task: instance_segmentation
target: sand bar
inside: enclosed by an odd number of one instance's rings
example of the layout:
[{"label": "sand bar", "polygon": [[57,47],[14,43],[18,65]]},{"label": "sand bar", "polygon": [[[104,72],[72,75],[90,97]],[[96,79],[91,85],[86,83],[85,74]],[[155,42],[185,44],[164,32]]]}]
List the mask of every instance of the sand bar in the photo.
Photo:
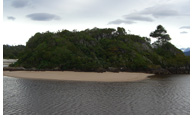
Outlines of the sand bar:
[{"label": "sand bar", "polygon": [[124,72],[115,73],[111,72],[98,73],[96,72],[82,72],[64,71],[3,71],[3,76],[7,76],[11,77],[29,79],[33,79],[50,80],[56,80],[73,81],[83,81],[108,82],[127,82],[138,81],[143,80],[148,78],[148,76],[152,76],[153,74],[142,73]]}]

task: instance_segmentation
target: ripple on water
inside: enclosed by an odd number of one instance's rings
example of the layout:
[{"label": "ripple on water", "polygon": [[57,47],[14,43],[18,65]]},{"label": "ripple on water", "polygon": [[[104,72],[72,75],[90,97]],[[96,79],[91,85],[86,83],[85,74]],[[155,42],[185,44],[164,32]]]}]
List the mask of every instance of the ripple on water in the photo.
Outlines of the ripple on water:
[{"label": "ripple on water", "polygon": [[34,80],[19,79],[4,77],[3,90],[3,106],[4,114],[70,114],[124,114],[136,114],[140,115],[145,114],[190,114],[190,86],[189,84],[190,76],[184,75],[178,75],[180,76],[159,77],[155,77],[151,79],[138,82],[113,83],[91,82],[66,82],[56,81]]}]

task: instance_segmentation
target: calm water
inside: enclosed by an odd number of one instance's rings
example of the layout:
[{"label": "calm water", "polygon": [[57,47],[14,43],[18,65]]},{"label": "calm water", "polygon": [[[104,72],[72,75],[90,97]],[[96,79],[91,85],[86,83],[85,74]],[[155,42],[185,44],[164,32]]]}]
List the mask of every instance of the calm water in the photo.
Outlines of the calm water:
[{"label": "calm water", "polygon": [[3,111],[4,115],[9,114],[75,114],[129,114],[136,114],[140,115],[145,114],[186,114],[190,114],[190,75],[173,75],[175,76],[156,77],[146,80],[139,82],[115,83],[108,83],[86,82],[66,82],[56,81],[34,80],[17,79],[3,76]]}]

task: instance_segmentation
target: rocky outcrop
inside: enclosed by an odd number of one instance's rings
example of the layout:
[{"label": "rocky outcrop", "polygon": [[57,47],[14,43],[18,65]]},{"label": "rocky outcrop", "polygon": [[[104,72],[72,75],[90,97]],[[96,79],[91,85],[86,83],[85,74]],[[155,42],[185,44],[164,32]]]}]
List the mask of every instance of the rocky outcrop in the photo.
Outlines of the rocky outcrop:
[{"label": "rocky outcrop", "polygon": [[106,72],[106,69],[100,67],[96,69],[96,72],[103,73],[101,72]]},{"label": "rocky outcrop", "polygon": [[4,66],[3,71],[22,71],[27,70],[25,68],[21,67],[5,67]]},{"label": "rocky outcrop", "polygon": [[181,67],[171,67],[167,69],[169,71],[173,74],[190,74],[190,67],[188,66],[185,66]]},{"label": "rocky outcrop", "polygon": [[[145,70],[138,70],[138,72],[152,73],[157,75],[161,75],[176,74],[190,74],[190,67],[181,67],[177,68],[171,67],[166,69],[160,68],[159,68],[143,71]],[[3,71],[65,71],[63,70],[58,69],[60,68],[50,69],[43,69],[29,68],[27,69],[23,67],[5,67],[4,66]],[[93,72],[97,72],[101,73],[106,72],[117,72],[115,73],[122,72],[134,72],[128,69],[127,70],[123,68],[118,69],[120,68],[109,67],[108,69],[100,68],[97,69],[92,71]],[[72,70],[68,70],[71,71],[75,71],[82,72],[84,71]],[[90,70],[89,72],[91,72]]]},{"label": "rocky outcrop", "polygon": [[108,67],[108,71],[113,72],[119,72],[120,70],[120,69],[113,67]]},{"label": "rocky outcrop", "polygon": [[165,69],[161,68],[157,69],[155,69],[150,71],[151,73],[161,75],[171,74],[171,72]]},{"label": "rocky outcrop", "polygon": [[151,73],[159,75],[175,74],[190,74],[190,67],[186,66],[188,67],[170,67],[165,69],[161,68],[152,69],[148,71],[145,72],[150,73]]}]

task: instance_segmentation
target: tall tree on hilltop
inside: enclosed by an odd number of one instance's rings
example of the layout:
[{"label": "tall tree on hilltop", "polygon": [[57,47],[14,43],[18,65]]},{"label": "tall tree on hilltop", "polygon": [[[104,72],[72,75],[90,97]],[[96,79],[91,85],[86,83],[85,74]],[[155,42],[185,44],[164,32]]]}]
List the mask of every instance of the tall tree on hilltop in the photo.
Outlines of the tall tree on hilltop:
[{"label": "tall tree on hilltop", "polygon": [[155,38],[159,39],[156,41],[156,43],[161,45],[166,43],[172,39],[170,37],[168,33],[167,35],[167,32],[163,26],[162,25],[158,25],[156,30],[155,31],[150,33],[150,36],[154,38]]},{"label": "tall tree on hilltop", "polygon": [[126,35],[127,33],[124,28],[118,27],[117,28],[117,34],[120,35]]}]

